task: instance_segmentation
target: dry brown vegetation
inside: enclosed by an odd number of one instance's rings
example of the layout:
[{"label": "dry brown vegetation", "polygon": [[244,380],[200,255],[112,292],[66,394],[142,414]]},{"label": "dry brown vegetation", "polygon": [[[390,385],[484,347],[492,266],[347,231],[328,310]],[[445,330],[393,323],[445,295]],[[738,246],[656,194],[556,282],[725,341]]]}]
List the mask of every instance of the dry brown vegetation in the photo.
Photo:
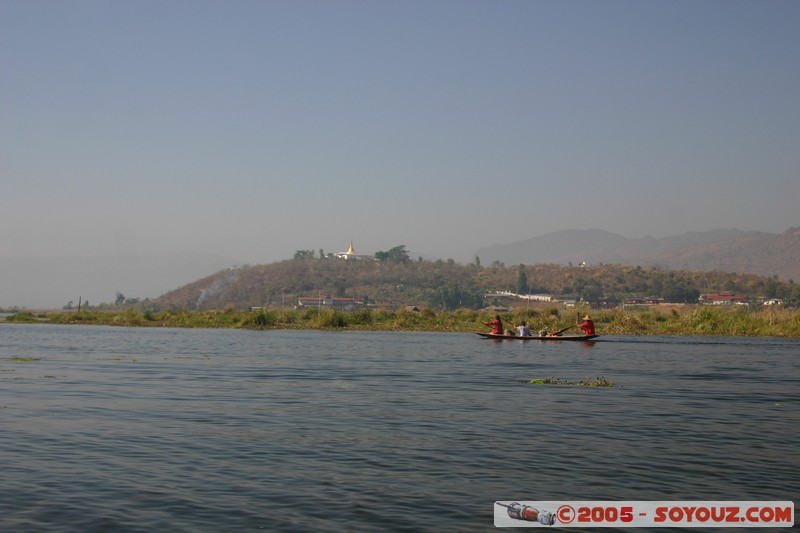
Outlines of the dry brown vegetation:
[{"label": "dry brown vegetation", "polygon": [[550,264],[482,267],[474,264],[464,265],[451,261],[349,261],[330,259],[293,259],[266,265],[257,265],[225,270],[174,290],[155,300],[144,302],[145,307],[154,310],[200,310],[232,308],[245,310],[255,306],[289,307],[295,304],[299,296],[347,296],[388,308],[413,305],[434,309],[481,308],[494,302],[483,297],[488,293],[505,290],[519,293],[520,272],[525,273],[525,292],[568,296],[592,302],[604,300],[613,303],[632,297],[717,292],[728,290],[746,294],[753,298],[778,296],[790,304],[800,299],[800,288],[791,281],[784,282],[775,278],[739,273],[673,271],[616,265],[567,266]]}]

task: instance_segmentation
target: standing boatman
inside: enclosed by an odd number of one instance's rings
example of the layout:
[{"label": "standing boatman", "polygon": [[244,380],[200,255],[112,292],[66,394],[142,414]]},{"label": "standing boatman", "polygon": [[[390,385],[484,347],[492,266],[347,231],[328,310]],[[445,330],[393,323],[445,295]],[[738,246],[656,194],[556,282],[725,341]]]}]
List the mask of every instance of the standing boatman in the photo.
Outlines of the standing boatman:
[{"label": "standing boatman", "polygon": [[577,326],[582,329],[587,336],[591,335],[595,335],[595,328],[594,323],[590,316],[591,315],[586,314],[581,320],[585,321]]}]

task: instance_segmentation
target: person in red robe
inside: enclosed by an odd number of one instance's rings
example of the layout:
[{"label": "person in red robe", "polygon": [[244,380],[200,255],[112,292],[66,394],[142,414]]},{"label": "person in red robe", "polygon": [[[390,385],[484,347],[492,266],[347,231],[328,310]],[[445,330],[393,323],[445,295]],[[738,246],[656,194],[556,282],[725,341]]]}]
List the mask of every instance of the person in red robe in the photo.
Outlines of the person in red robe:
[{"label": "person in red robe", "polygon": [[496,315],[495,319],[484,323],[488,326],[493,327],[492,334],[503,334],[503,326],[502,321],[499,315]]},{"label": "person in red robe", "polygon": [[585,335],[595,335],[595,328],[594,323],[590,316],[590,315],[586,314],[581,320],[585,321],[577,326],[582,329]]}]

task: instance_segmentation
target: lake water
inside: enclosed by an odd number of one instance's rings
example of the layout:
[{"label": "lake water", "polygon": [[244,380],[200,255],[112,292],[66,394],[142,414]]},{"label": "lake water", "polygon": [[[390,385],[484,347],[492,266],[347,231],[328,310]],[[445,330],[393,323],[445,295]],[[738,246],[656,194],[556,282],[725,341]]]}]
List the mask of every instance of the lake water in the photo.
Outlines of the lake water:
[{"label": "lake water", "polygon": [[[500,500],[798,500],[800,487],[800,343],[796,340],[706,337],[604,337],[592,344],[484,340],[471,334],[159,329],[1,324],[0,335],[0,531],[349,531],[493,531],[493,502]],[[525,380],[554,377],[573,381],[601,376],[617,384],[609,388],[525,384]]]}]

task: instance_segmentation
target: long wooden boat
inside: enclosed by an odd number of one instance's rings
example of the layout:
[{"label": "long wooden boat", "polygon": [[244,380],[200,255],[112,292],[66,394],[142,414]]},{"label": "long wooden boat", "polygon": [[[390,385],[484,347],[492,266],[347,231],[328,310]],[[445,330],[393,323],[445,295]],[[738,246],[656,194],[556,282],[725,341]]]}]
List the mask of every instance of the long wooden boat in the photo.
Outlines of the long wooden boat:
[{"label": "long wooden boat", "polygon": [[523,336],[491,333],[475,332],[478,335],[484,338],[490,339],[527,340],[552,341],[583,341],[595,339],[599,335],[568,335],[546,336]]}]

